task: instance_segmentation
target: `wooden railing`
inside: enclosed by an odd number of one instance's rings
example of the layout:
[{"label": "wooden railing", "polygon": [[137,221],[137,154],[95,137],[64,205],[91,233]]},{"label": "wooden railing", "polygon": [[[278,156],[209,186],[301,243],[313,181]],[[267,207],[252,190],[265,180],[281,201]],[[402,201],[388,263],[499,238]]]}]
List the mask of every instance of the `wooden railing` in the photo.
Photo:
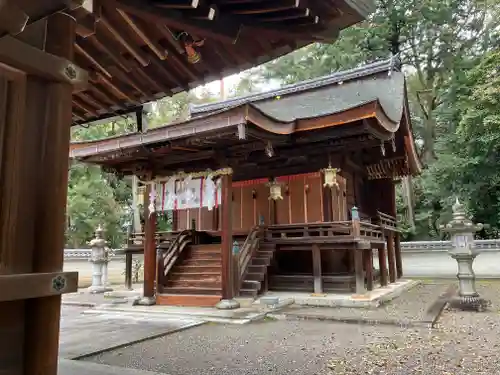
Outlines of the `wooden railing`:
[{"label": "wooden railing", "polygon": [[261,236],[262,232],[262,226],[254,226],[251,230],[246,239],[238,255],[238,263],[239,277],[241,281],[253,256],[258,249]]},{"label": "wooden railing", "polygon": [[377,223],[383,230],[390,231],[399,231],[397,227],[397,222],[396,218],[390,215],[377,211],[377,216],[376,221],[377,219]]},{"label": "wooden railing", "polygon": [[355,220],[353,221],[342,221],[315,223],[311,223],[284,225],[271,225],[267,227],[266,235],[266,239],[270,241],[283,241],[297,239],[315,241],[320,240],[330,242],[338,242],[346,240],[352,240],[358,237],[373,239],[382,239],[383,235],[380,226],[364,221]]},{"label": "wooden railing", "polygon": [[[174,239],[179,232],[169,231],[160,231],[155,233],[155,240],[157,244],[164,242],[168,242]],[[145,237],[145,232],[138,232],[136,233],[132,233],[128,235],[127,244],[130,246],[143,246],[144,241]]]},{"label": "wooden railing", "polygon": [[165,283],[166,277],[187,245],[191,243],[196,243],[196,232],[190,229],[180,232],[169,245],[160,243],[158,247],[157,260],[157,292],[161,292],[161,288]]}]

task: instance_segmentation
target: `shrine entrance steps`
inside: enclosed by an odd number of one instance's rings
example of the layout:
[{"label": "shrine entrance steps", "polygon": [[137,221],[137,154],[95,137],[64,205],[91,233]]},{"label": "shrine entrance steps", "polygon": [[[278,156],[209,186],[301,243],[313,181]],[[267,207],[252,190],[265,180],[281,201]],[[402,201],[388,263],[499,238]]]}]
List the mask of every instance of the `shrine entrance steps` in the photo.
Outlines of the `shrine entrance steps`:
[{"label": "shrine entrance steps", "polygon": [[268,269],[271,264],[276,249],[276,245],[264,242],[261,242],[259,247],[252,257],[244,275],[239,294],[242,297],[250,297],[254,299],[257,298],[258,294],[264,290],[268,280]]},{"label": "shrine entrance steps", "polygon": [[202,244],[200,245],[191,245],[183,251],[181,256],[168,274],[166,282],[161,288],[161,292],[157,297],[157,304],[164,305],[197,306],[213,306],[220,301],[222,289],[221,280],[221,244]]}]

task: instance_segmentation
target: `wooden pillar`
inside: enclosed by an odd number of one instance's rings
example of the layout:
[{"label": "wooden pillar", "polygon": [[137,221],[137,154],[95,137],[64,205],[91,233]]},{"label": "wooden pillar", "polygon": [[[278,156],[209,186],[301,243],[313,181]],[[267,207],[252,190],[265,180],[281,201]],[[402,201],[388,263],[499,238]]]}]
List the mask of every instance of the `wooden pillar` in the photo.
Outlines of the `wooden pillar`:
[{"label": "wooden pillar", "polygon": [[[329,222],[333,221],[333,217],[332,198],[332,189],[329,187],[324,187],[322,188],[323,198],[323,219],[325,222]],[[322,183],[324,183],[324,176],[322,176]]]},{"label": "wooden pillar", "polygon": [[364,265],[366,280],[366,287],[368,291],[372,291],[373,289],[374,284],[373,265],[373,250],[371,249],[364,249],[363,252]]},{"label": "wooden pillar", "polygon": [[395,251],[397,278],[402,278],[403,274],[402,256],[401,251],[401,246],[400,239],[401,237],[399,233],[395,233]]},{"label": "wooden pillar", "polygon": [[125,286],[127,290],[132,290],[132,253],[128,252],[126,252],[125,257]]},{"label": "wooden pillar", "polygon": [[229,300],[234,298],[232,257],[232,243],[233,239],[232,232],[232,174],[226,174],[221,177],[222,181],[221,187],[222,191],[221,198],[221,232],[222,270],[221,278],[222,288],[222,299]]},{"label": "wooden pillar", "polygon": [[389,273],[389,279],[391,283],[395,282],[396,280],[396,275],[395,256],[394,241],[394,237],[392,233],[388,233],[390,234],[386,237],[387,242],[387,246]]},{"label": "wooden pillar", "polygon": [[316,245],[312,245],[312,256],[313,266],[314,288],[314,293],[318,294],[322,294],[323,292],[322,274],[321,267],[321,251],[318,245],[314,244]]},{"label": "wooden pillar", "polygon": [[[5,50],[5,44],[0,45],[0,62],[15,68],[0,64],[0,282],[0,373],[12,375],[36,374],[55,375],[57,371],[61,294],[76,290],[77,276],[73,278],[74,286],[66,273],[62,272],[68,171],[70,131],[72,119],[72,77],[77,77],[79,68],[73,69],[68,62],[72,59],[76,22],[70,16],[59,13],[48,18],[38,33],[30,34],[45,45],[25,36],[32,44],[29,48],[17,49],[18,54],[10,54],[13,50]],[[56,61],[60,63],[58,71],[49,73]],[[20,46],[25,44],[6,36],[12,43]],[[65,285],[56,282],[56,274],[60,281],[65,280]],[[53,56],[41,52],[43,48]],[[24,284],[18,280],[30,279]]]},{"label": "wooden pillar", "polygon": [[365,286],[363,266],[363,250],[359,249],[355,249],[354,252],[354,264],[355,272],[356,290],[356,294],[364,294],[366,291]]},{"label": "wooden pillar", "polygon": [[378,250],[378,260],[380,272],[380,282],[381,286],[387,286],[388,282],[387,273],[387,255],[386,248],[381,246]]},{"label": "wooden pillar", "polygon": [[156,243],[155,239],[156,225],[156,212],[150,213],[148,207],[151,191],[152,193],[152,185],[148,184],[146,188],[145,199],[145,226],[144,249],[144,253],[143,272],[144,270],[143,295],[144,298],[140,300],[140,304],[151,305],[155,303],[154,294],[154,285],[156,277],[157,264],[156,259]]}]

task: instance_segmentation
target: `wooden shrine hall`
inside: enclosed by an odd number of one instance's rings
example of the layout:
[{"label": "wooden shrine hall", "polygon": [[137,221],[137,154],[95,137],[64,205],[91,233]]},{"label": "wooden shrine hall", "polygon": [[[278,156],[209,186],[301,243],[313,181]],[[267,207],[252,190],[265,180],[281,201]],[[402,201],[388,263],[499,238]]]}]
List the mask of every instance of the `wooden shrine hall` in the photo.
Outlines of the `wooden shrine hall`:
[{"label": "wooden shrine hall", "polygon": [[[68,174],[68,157],[71,125],[94,123],[132,112],[138,114],[139,129],[143,104],[273,59],[312,42],[333,42],[341,30],[366,18],[374,8],[371,0],[293,0],[253,1],[213,0],[1,0],[0,5],[0,373],[12,375],[53,375],[57,374],[61,294],[77,291],[77,273],[63,272],[64,229]],[[178,249],[164,259],[180,259],[180,251],[206,242],[200,231],[180,231],[169,248]],[[153,296],[156,252],[153,234],[148,234],[146,296]],[[223,178],[224,189],[218,206],[225,207],[217,221],[224,230],[229,230],[228,192],[231,187],[231,174]],[[230,296],[234,289],[227,289],[228,258],[225,254],[222,260],[224,267],[224,297]],[[172,174],[167,169],[163,174],[143,175],[149,179]],[[148,233],[152,232],[155,215],[150,215]],[[208,158],[189,161],[199,163],[199,172]],[[231,236],[225,235],[224,247],[229,250]],[[161,279],[157,289],[160,294],[165,279]],[[214,143],[222,147],[222,137]],[[196,150],[198,146],[193,145],[185,149]]]},{"label": "wooden shrine hall", "polygon": [[[421,168],[415,150],[409,116],[404,76],[395,58],[285,87],[279,90],[192,107],[190,119],[146,131],[97,141],[71,144],[71,157],[84,162],[94,163],[121,175],[136,175],[146,185],[144,253],[145,259],[145,295],[150,303],[210,306],[237,296],[255,297],[265,291],[341,292],[362,294],[373,289],[377,283],[384,286],[402,276],[400,237],[396,221],[395,184],[401,177],[418,174]],[[171,233],[155,234],[155,217],[168,211],[173,222]],[[378,249],[378,267],[373,267],[373,250]]]}]

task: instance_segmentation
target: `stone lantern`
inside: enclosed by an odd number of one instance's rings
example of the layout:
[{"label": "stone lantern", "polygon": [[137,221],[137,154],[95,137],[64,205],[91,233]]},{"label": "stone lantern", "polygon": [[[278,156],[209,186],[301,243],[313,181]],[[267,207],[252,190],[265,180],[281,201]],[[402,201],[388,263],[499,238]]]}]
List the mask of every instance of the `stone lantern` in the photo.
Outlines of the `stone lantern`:
[{"label": "stone lantern", "polygon": [[475,276],[472,265],[475,258],[479,254],[474,242],[474,233],[483,229],[483,224],[473,224],[466,216],[464,207],[457,198],[455,203],[452,207],[453,217],[451,221],[444,226],[441,226],[441,230],[446,233],[450,233],[451,241],[452,245],[449,251],[450,256],[458,262],[458,271],[457,276],[459,283],[459,295],[450,301],[450,305],[459,309],[482,311],[487,307],[488,302],[479,296],[475,287]]},{"label": "stone lantern", "polygon": [[112,291],[112,289],[106,286],[103,281],[103,275],[105,279],[107,278],[105,274],[106,272],[105,267],[107,266],[108,260],[106,245],[106,242],[103,237],[103,228],[99,225],[95,232],[95,238],[88,243],[91,247],[91,257],[89,261],[92,263],[92,285],[88,289],[89,292],[94,294],[107,292],[108,291]]}]

